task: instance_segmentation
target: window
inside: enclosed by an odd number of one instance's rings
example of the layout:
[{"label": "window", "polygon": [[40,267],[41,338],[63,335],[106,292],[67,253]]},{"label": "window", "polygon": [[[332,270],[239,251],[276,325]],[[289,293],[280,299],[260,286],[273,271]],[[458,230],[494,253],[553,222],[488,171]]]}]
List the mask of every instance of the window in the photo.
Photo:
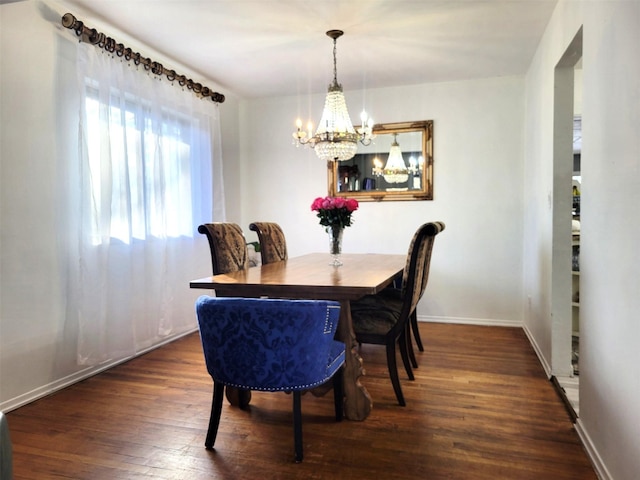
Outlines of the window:
[{"label": "window", "polygon": [[150,102],[111,88],[108,100],[102,100],[98,88],[88,85],[85,96],[86,132],[86,144],[89,170],[84,178],[90,182],[91,207],[91,243],[100,245],[107,236],[129,244],[133,239],[166,238],[194,235],[191,181],[194,152],[193,141],[199,141],[202,134],[197,120],[166,107],[155,106]]},{"label": "window", "polygon": [[76,87],[68,91],[68,113],[77,124],[74,131],[71,123],[65,123],[69,139],[76,142],[59,161],[61,179],[59,237],[65,268],[61,269],[66,287],[66,321],[77,333],[77,360],[79,365],[98,365],[138,353],[170,337],[193,329],[193,316],[184,314],[193,310],[193,295],[183,286],[207,260],[209,253],[205,238],[196,232],[198,224],[224,219],[224,202],[221,137],[218,105],[197,97],[191,92],[91,47],[77,43]]}]

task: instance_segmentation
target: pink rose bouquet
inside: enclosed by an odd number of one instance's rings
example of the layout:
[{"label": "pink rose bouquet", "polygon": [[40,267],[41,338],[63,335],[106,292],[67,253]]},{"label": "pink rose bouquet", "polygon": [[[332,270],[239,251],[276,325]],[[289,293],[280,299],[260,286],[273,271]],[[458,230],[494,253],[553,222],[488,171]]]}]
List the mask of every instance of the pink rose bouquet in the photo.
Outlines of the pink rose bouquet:
[{"label": "pink rose bouquet", "polygon": [[328,197],[319,197],[314,200],[311,206],[311,210],[317,212],[317,216],[320,220],[320,225],[328,227],[336,227],[343,228],[351,225],[352,221],[351,216],[354,211],[358,209],[359,205],[357,200],[352,198],[336,197],[326,196]]}]

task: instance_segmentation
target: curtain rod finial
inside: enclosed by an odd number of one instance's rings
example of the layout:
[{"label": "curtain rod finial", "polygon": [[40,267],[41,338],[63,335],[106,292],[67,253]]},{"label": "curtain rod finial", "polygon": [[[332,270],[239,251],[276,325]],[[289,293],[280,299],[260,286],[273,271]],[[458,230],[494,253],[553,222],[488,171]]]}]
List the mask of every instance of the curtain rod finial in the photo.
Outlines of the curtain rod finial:
[{"label": "curtain rod finial", "polygon": [[67,13],[62,16],[62,25],[66,28],[72,28],[74,24],[77,20],[71,13]]}]

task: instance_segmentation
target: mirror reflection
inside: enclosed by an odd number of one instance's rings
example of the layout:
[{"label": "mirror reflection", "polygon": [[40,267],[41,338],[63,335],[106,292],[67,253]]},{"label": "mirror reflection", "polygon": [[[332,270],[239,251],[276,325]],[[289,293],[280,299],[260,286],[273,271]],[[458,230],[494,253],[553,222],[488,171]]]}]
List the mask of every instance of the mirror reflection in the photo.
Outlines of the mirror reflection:
[{"label": "mirror reflection", "polygon": [[329,162],[329,195],[354,197],[360,201],[404,200],[429,200],[433,198],[432,187],[433,159],[432,154],[432,121],[377,124],[373,131],[375,138],[369,146],[359,146],[357,154],[350,160],[339,162]]}]

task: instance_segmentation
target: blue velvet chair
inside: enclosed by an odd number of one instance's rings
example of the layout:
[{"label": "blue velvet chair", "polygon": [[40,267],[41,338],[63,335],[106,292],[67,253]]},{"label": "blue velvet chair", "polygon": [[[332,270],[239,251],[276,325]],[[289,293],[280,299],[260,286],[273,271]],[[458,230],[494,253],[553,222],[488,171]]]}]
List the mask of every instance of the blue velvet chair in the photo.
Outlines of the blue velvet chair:
[{"label": "blue velvet chair", "polygon": [[224,387],[233,387],[248,390],[292,392],[293,406],[295,461],[299,462],[303,460],[301,401],[301,392],[333,380],[336,421],[341,421],[343,409],[342,368],[345,358],[345,344],[333,340],[339,319],[340,307],[338,302],[318,300],[285,300],[281,299],[217,297],[201,296],[196,303],[196,310],[207,369],[214,382],[213,398],[210,419],[205,444],[206,449],[213,449],[221,416]]}]

